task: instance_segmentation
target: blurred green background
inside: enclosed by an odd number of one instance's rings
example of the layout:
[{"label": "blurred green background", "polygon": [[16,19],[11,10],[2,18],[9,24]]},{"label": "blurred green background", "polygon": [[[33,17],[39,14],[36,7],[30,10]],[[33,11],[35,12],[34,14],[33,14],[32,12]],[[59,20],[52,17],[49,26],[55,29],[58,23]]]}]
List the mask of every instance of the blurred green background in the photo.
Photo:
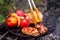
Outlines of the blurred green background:
[{"label": "blurred green background", "polygon": [[7,1],[3,0],[0,0],[0,24],[4,22],[5,22],[6,17],[8,14],[8,5]]}]

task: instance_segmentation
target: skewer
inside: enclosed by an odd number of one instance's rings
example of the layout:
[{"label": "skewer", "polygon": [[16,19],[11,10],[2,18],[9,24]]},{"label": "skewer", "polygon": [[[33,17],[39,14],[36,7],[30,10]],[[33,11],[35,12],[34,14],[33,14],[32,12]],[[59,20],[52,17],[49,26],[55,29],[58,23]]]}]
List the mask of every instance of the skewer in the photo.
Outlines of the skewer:
[{"label": "skewer", "polygon": [[32,3],[35,8],[36,6],[33,0],[31,0]]},{"label": "skewer", "polygon": [[40,21],[40,22],[44,21],[42,20],[43,16],[42,13],[39,11],[35,4],[33,0],[31,0],[32,3],[36,12],[37,17]]},{"label": "skewer", "polygon": [[30,2],[30,0],[28,0],[28,2],[31,10],[32,9],[33,10],[32,6]]},{"label": "skewer", "polygon": [[5,34],[4,32],[4,36],[3,34],[0,38],[0,40],[8,34],[8,30]]},{"label": "skewer", "polygon": [[35,25],[37,22],[36,20],[39,20],[35,17],[37,17],[33,10],[30,0],[28,0],[28,1],[30,8],[31,13],[33,22],[34,22]]}]

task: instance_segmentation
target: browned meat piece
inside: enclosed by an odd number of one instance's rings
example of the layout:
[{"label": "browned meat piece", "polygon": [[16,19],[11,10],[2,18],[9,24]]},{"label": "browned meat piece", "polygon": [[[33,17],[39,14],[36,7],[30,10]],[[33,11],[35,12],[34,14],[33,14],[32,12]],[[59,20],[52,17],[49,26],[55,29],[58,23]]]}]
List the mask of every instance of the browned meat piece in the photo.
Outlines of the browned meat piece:
[{"label": "browned meat piece", "polygon": [[23,28],[22,31],[23,33],[30,36],[35,36],[33,37],[40,35],[38,30],[36,28],[30,27],[25,27],[27,28]]},{"label": "browned meat piece", "polygon": [[44,35],[48,30],[46,27],[41,27],[39,30],[40,34]]},{"label": "browned meat piece", "polygon": [[44,27],[46,27],[41,23],[37,23],[37,25],[35,27],[39,29],[39,28]]},{"label": "browned meat piece", "polygon": [[48,31],[47,27],[46,27],[42,24],[37,24],[36,28],[38,29],[41,35],[43,35]]}]

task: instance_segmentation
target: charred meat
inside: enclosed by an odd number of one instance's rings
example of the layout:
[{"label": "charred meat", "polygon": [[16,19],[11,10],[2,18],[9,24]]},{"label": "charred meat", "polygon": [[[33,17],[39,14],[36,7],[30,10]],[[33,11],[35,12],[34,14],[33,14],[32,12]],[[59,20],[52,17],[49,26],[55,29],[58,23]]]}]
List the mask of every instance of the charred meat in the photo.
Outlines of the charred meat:
[{"label": "charred meat", "polygon": [[23,33],[30,36],[35,36],[33,37],[40,35],[39,31],[35,28],[31,27],[25,27],[27,28],[23,28],[22,31]]}]

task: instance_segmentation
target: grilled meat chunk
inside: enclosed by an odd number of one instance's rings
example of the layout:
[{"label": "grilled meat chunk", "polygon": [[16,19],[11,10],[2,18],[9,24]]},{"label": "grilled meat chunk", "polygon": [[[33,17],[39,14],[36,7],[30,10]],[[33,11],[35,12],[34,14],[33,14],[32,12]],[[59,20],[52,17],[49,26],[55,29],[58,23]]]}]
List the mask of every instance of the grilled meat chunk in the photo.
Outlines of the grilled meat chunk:
[{"label": "grilled meat chunk", "polygon": [[41,35],[43,35],[48,31],[47,27],[46,27],[42,24],[37,24],[36,28],[38,29]]},{"label": "grilled meat chunk", "polygon": [[40,35],[38,30],[36,28],[30,27],[25,27],[27,28],[23,28],[22,31],[23,33],[30,36],[35,36],[33,37]]},{"label": "grilled meat chunk", "polygon": [[41,27],[39,30],[40,34],[44,35],[48,30],[46,27]]}]

